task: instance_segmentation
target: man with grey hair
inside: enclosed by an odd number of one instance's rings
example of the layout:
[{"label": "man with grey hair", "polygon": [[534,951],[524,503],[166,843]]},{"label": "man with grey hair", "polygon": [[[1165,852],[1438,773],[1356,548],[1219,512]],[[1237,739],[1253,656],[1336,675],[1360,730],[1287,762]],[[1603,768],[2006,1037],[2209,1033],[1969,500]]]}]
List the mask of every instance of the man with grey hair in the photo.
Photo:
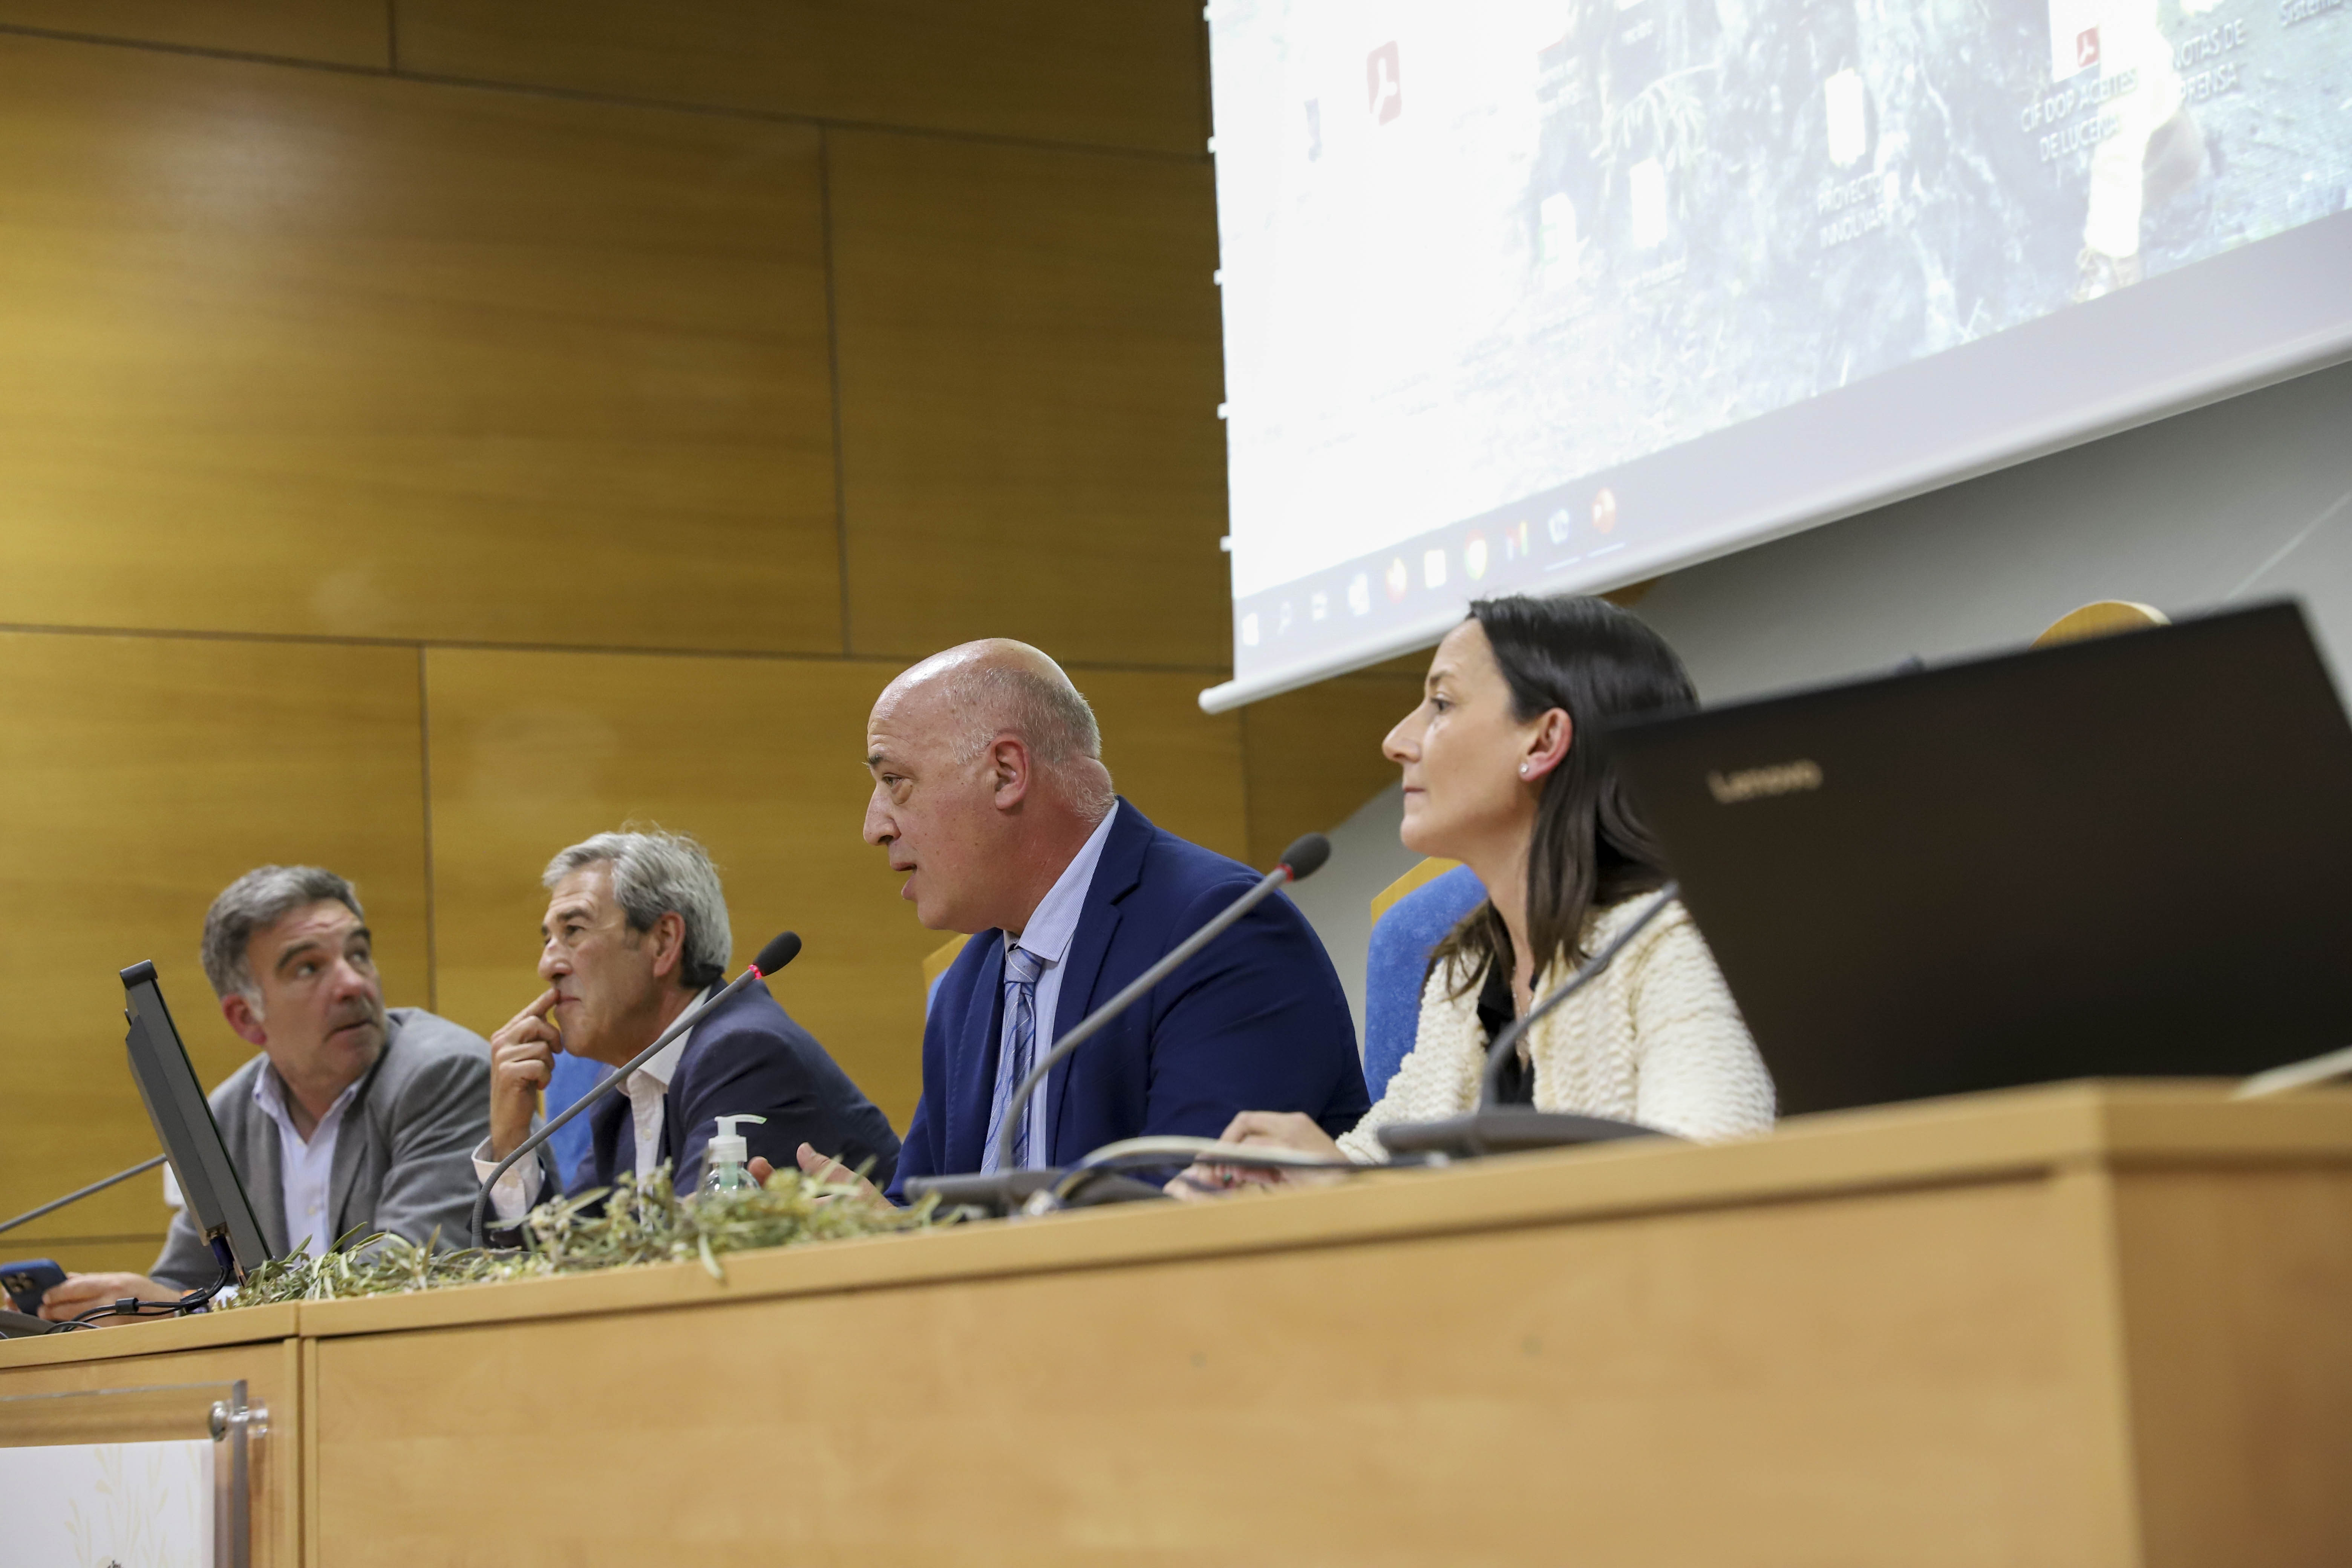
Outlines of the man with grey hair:
[{"label": "man with grey hair", "polygon": [[[493,1037],[488,1138],[474,1154],[479,1181],[528,1137],[558,1049],[617,1068],[633,1059],[693,1005],[719,987],[728,968],[732,940],[721,884],[708,854],[691,837],[657,831],[602,833],[558,853],[541,878],[550,892],[539,971],[548,988]],[[591,1145],[570,1186],[574,1194],[609,1185],[625,1170],[642,1178],[667,1163],[680,1191],[695,1190],[717,1116],[765,1117],[740,1127],[751,1151],[779,1158],[811,1140],[889,1181],[900,1145],[887,1119],[758,980],[709,1011],[590,1111]],[[556,1179],[543,1151],[541,1163],[521,1162],[492,1189],[497,1218],[510,1227]]]},{"label": "man with grey hair", "polygon": [[[358,893],[342,877],[316,867],[264,866],[238,878],[211,905],[202,938],[202,963],[231,1028],[261,1051],[210,1094],[210,1107],[272,1254],[322,1253],[350,1237],[389,1232],[419,1243],[463,1244],[476,1184],[467,1154],[483,1134],[489,1053],[481,1037],[417,1007],[386,1008]],[[42,1314],[62,1319],[124,1297],[165,1300],[211,1281],[214,1258],[184,1210],[173,1218],[163,1254],[150,1274],[74,1275],[47,1294]]]},{"label": "man with grey hair", "polygon": [[[1192,934],[1258,879],[1250,868],[1158,828],[1114,792],[1093,711],[1060,667],[1038,649],[1004,638],[955,647],[909,668],[886,687],[869,717],[866,761],[874,779],[864,837],[885,850],[923,925],[975,934],[939,983],[923,1037],[923,1089],[899,1164],[899,1177],[995,1170],[1012,1090],[1052,1042]],[[1279,896],[1264,902],[1056,1068],[1012,1131],[1015,1165],[1065,1164],[1114,1140],[1165,1132],[1215,1137],[1237,1112],[1270,1100],[1311,1116],[1336,1136],[1369,1108],[1349,1011],[1334,968],[1298,909]],[[821,1169],[829,1152],[821,1144],[798,1152],[803,1169]]]}]

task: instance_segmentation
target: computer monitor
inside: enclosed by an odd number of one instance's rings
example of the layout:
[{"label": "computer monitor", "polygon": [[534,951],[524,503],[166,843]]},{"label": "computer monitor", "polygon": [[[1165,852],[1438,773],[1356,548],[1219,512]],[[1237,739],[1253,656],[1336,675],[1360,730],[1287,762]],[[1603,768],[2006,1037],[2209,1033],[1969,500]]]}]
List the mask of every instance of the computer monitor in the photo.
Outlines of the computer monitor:
[{"label": "computer monitor", "polygon": [[144,961],[120,972],[126,991],[127,1049],[131,1073],[199,1233],[208,1241],[226,1238],[240,1277],[268,1260],[270,1253],[161,993],[153,963]]},{"label": "computer monitor", "polygon": [[1615,726],[1608,739],[1775,1078],[1783,1115],[2084,1077],[2245,1074],[2352,1043],[2352,728],[2297,606],[2279,602],[2158,627]]}]

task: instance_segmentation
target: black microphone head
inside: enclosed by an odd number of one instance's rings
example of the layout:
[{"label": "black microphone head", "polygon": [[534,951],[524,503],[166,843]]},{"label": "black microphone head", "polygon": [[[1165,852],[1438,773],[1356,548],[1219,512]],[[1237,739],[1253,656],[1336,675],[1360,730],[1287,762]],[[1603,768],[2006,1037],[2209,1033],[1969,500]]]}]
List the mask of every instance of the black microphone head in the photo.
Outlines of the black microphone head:
[{"label": "black microphone head", "polygon": [[1321,868],[1330,856],[1331,846],[1327,837],[1318,833],[1309,833],[1294,841],[1284,853],[1279,863],[1290,872],[1289,879],[1294,882],[1307,878]]},{"label": "black microphone head", "polygon": [[803,943],[796,932],[786,931],[772,939],[759,953],[753,965],[762,976],[772,975],[793,961],[801,951]]}]

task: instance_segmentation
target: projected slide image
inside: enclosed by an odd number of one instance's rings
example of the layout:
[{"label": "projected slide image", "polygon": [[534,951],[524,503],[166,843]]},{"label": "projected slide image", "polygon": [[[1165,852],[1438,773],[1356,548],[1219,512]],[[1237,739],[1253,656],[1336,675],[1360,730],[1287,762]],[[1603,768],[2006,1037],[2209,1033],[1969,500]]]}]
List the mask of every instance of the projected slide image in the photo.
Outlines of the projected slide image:
[{"label": "projected slide image", "polygon": [[[1600,0],[1589,3],[1217,0],[1211,7],[1224,297],[1237,659],[1266,648],[1284,598],[1328,588],[1334,637],[1427,603],[1427,552],[1450,554],[1452,592],[1536,578],[1573,554],[1576,582],[1607,577],[1606,552],[1694,519],[1661,516],[1612,476],[1624,465],[2117,293],[2344,210],[2352,179],[2352,8],[2337,0]],[[1480,531],[1481,570],[1467,571],[1465,528]],[[1530,527],[1524,554],[1496,531]]]}]

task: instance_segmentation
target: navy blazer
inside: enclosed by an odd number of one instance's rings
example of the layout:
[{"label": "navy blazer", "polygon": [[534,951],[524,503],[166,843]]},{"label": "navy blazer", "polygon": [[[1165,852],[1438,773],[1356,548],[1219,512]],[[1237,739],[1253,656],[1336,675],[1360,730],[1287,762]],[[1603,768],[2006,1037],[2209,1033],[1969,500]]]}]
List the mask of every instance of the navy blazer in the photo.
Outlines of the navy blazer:
[{"label": "navy blazer", "polygon": [[[1049,1163],[1066,1165],[1109,1142],[1147,1134],[1218,1135],[1241,1110],[1303,1110],[1334,1136],[1351,1128],[1369,1108],[1348,1005],[1335,969],[1305,917],[1285,896],[1268,898],[1055,1068],[1040,1091],[1048,1102]],[[1052,1028],[1057,1039],[1260,879],[1249,868],[1160,829],[1121,798],[1071,942]],[[992,929],[974,935],[939,983],[924,1032],[922,1093],[905,1142],[898,1174],[905,1177],[979,1170],[1000,1054],[1003,934]]]},{"label": "navy blazer", "polygon": [[[766,1157],[778,1170],[797,1169],[796,1150],[803,1141],[853,1168],[870,1159],[875,1182],[888,1183],[898,1165],[899,1142],[888,1121],[808,1032],[792,1019],[760,979],[706,1013],[694,1026],[665,1096],[661,1153],[670,1163],[679,1190],[696,1190],[716,1116],[749,1113],[767,1117],[766,1124],[740,1124],[751,1155]],[[626,1089],[615,1089],[588,1112],[592,1130],[590,1157],[581,1163],[570,1188],[572,1194],[610,1185],[619,1173],[635,1169],[635,1134]]]}]

